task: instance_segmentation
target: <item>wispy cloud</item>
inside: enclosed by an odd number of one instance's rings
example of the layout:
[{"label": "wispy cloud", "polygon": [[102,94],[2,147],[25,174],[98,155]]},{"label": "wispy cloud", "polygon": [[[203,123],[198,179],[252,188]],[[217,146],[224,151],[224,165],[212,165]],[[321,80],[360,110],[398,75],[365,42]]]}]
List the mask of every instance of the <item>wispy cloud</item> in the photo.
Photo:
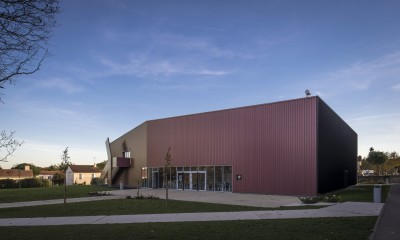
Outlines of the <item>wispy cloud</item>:
[{"label": "wispy cloud", "polygon": [[98,56],[97,58],[100,63],[108,68],[109,73],[114,75],[133,76],[148,78],[150,77],[153,78],[157,77],[159,78],[168,77],[174,75],[201,75],[220,76],[229,74],[229,72],[222,70],[216,70],[202,66],[195,66],[188,63],[183,59],[182,60],[148,59],[142,56],[135,57],[135,56],[130,57],[127,61],[122,62],[118,62],[106,57],[102,56]]},{"label": "wispy cloud", "polygon": [[[400,118],[400,114],[377,114],[373,115],[369,115],[358,117],[352,118],[347,121],[352,122],[360,122],[369,123],[373,121],[377,121],[386,120],[384,119]],[[400,122],[399,123],[400,125]]]},{"label": "wispy cloud", "polygon": [[235,58],[252,59],[256,57],[251,54],[242,52],[237,50],[234,51],[225,47],[221,47],[217,45],[209,40],[198,38],[190,38],[179,36],[174,36],[175,40],[170,42],[179,46],[187,49],[187,50],[200,52],[206,56],[217,58]]},{"label": "wispy cloud", "polygon": [[257,58],[257,53],[255,54],[251,51],[245,51],[244,48],[239,48],[231,49],[225,44],[217,43],[212,37],[193,37],[167,32],[159,32],[143,31],[132,33],[126,33],[116,32],[113,30],[103,30],[101,35],[103,36],[104,40],[119,44],[119,45],[123,44],[127,46],[141,47],[143,49],[151,49],[155,48],[160,49],[163,51],[173,51],[175,56],[178,53],[184,53],[184,55],[188,57],[193,56],[199,57],[199,53],[202,57],[209,58],[225,58],[230,59],[234,58],[251,59]]},{"label": "wispy cloud", "polygon": [[[394,52],[396,53],[386,55],[369,61],[359,61],[336,70],[330,73],[320,74],[315,77],[316,78],[312,83],[308,83],[313,87],[313,91],[318,91],[328,97],[354,91],[365,91],[371,88],[372,85],[378,83],[381,85],[390,85],[392,82],[397,80],[400,73],[400,52]],[[396,85],[391,88],[395,90],[400,89],[400,85]]]},{"label": "wispy cloud", "polygon": [[352,88],[358,90],[364,90],[368,89],[373,82],[386,77],[391,76],[396,73],[400,73],[400,52],[398,52],[393,54],[387,55],[371,61],[362,61],[355,63],[348,67],[339,70],[333,74],[332,73],[331,79],[339,81]]},{"label": "wispy cloud", "polygon": [[71,79],[67,78],[55,77],[53,78],[49,78],[37,80],[36,85],[36,86],[40,88],[51,89],[56,88],[68,93],[77,93],[83,91],[83,87],[75,82]]}]

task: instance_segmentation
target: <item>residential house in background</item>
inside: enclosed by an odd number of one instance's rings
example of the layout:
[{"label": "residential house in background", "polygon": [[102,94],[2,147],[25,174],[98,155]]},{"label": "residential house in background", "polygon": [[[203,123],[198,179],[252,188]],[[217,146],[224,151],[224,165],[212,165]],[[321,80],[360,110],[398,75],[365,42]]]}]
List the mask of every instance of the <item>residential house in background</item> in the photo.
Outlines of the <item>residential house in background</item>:
[{"label": "residential house in background", "polygon": [[95,178],[99,178],[101,174],[101,170],[100,170],[94,165],[70,165],[67,170],[66,173],[66,185],[72,185],[77,184],[90,185],[92,179]]},{"label": "residential house in background", "polygon": [[17,180],[29,178],[33,178],[34,177],[33,172],[30,168],[29,166],[25,166],[25,168],[24,170],[18,169],[0,169],[0,179],[10,179]]},{"label": "residential house in background", "polygon": [[37,178],[42,179],[46,179],[50,181],[52,180],[54,174],[58,173],[63,174],[61,171],[50,171],[42,170],[37,176]]}]

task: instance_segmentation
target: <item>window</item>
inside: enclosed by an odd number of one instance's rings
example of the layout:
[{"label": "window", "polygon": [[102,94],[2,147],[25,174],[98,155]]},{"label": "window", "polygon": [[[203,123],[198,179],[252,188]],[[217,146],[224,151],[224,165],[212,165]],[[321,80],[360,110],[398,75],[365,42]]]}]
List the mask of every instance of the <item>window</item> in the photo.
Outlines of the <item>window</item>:
[{"label": "window", "polygon": [[126,158],[130,158],[130,154],[131,156],[130,151],[125,151],[127,152],[123,152],[123,157]]},{"label": "window", "polygon": [[95,178],[95,174],[92,174],[92,179]]},{"label": "window", "polygon": [[79,176],[79,180],[82,180],[82,174],[80,172]]}]

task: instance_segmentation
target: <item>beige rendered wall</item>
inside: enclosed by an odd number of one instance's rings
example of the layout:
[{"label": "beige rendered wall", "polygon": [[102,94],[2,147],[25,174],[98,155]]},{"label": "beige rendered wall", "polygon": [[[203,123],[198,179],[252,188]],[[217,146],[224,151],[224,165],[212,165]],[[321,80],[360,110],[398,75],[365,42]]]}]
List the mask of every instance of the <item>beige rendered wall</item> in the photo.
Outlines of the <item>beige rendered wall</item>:
[{"label": "beige rendered wall", "polygon": [[146,166],[147,162],[147,121],[110,143],[112,157],[123,157],[124,147],[128,151],[130,151],[130,155],[132,160],[131,168],[126,168],[120,169],[120,171],[111,184],[117,184],[121,181],[128,187],[137,187],[141,180],[141,168]]},{"label": "beige rendered wall", "polygon": [[[94,174],[95,179],[96,178],[100,177],[101,172],[97,173],[73,173],[74,184],[79,184],[90,185],[92,179]],[[82,179],[79,178],[79,175],[82,174]]]}]

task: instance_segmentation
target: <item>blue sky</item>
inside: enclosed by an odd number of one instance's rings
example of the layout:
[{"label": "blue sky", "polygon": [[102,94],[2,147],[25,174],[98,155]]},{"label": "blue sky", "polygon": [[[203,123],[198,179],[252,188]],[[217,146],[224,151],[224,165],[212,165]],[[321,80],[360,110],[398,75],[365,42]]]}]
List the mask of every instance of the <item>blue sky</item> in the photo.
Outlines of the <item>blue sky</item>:
[{"label": "blue sky", "polygon": [[63,11],[58,17],[59,26],[55,30],[49,49],[52,56],[47,58],[40,71],[32,75],[19,78],[15,86],[9,85],[2,92],[0,129],[16,131],[16,137],[26,142],[6,163],[0,163],[3,169],[22,162],[29,162],[42,167],[60,163],[60,154],[68,145],[71,161],[76,164],[92,164],[106,159],[105,141],[108,136],[113,140],[146,120],[284,100],[303,97],[305,89],[310,89],[313,95],[318,95],[358,133],[359,154],[365,156],[371,146],[378,150],[400,152],[400,13],[400,0],[377,1],[372,0],[314,1],[162,1],[68,0],[61,3]]}]

